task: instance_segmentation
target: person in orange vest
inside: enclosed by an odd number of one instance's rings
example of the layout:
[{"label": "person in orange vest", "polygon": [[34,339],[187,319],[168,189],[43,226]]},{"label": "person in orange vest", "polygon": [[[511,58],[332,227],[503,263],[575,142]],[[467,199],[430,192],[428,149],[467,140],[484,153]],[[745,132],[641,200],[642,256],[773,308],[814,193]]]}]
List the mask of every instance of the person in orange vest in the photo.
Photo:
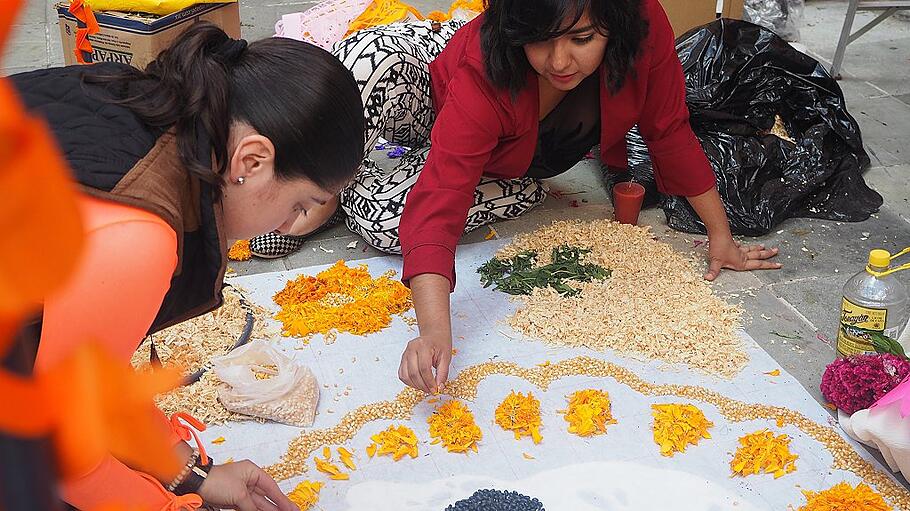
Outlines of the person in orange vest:
[{"label": "person in orange vest", "polygon": [[[274,38],[248,43],[230,38],[213,24],[195,23],[143,71],[113,63],[45,69],[9,77],[31,114],[45,119],[81,187],[80,207],[86,231],[85,251],[71,280],[44,301],[42,315],[30,326],[38,339],[34,371],[39,373],[67,357],[84,339],[94,339],[127,364],[144,336],[220,307],[228,242],[271,232],[288,232],[293,224],[331,201],[354,176],[363,158],[364,124],[361,97],[351,73],[326,51],[304,42]],[[131,509],[195,509],[202,505],[246,511],[296,510],[271,477],[250,461],[216,465],[198,442],[195,448],[186,442],[194,434],[179,418],[168,419],[161,414],[162,431],[170,432],[183,470],[174,474],[143,474],[111,456],[80,477],[65,482],[60,492],[65,501],[80,509],[98,509],[109,504]]]}]

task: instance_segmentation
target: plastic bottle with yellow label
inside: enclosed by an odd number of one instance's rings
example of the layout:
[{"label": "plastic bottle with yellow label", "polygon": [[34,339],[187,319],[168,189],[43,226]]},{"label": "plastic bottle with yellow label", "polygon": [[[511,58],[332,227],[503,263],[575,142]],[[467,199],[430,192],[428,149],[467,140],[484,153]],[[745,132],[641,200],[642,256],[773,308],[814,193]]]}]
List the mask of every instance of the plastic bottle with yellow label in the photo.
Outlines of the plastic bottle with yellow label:
[{"label": "plastic bottle with yellow label", "polygon": [[[899,271],[910,268],[910,264],[892,267],[891,260],[910,252],[910,246],[903,251],[892,256],[887,250],[871,250],[867,267],[849,280],[844,287],[840,323],[837,340],[837,354],[843,357],[859,354],[878,352],[876,344],[892,342],[887,339],[882,340],[882,336],[892,339],[898,339],[907,325],[910,314],[910,295],[905,287],[893,274]],[[903,346],[904,351],[910,354],[910,346]]]}]

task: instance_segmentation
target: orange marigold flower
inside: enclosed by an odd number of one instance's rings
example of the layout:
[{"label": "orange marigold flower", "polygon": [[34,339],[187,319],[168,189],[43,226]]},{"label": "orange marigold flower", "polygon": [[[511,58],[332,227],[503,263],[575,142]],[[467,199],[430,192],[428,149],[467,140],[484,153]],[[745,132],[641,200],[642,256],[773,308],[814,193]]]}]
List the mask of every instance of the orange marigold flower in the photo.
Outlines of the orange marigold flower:
[{"label": "orange marigold flower", "polygon": [[331,343],[337,332],[347,332],[357,335],[361,335],[378,332],[391,323],[392,315],[404,313],[412,307],[410,290],[400,282],[392,279],[394,272],[387,273],[377,278],[373,279],[364,264],[352,269],[342,259],[330,268],[320,273],[316,277],[302,276],[288,283],[283,290],[275,295],[273,299],[281,308],[276,318],[283,323],[283,335],[305,337],[318,333],[325,334],[327,343]]},{"label": "orange marigold flower", "polygon": [[366,448],[367,454],[371,459],[375,454],[392,456],[395,461],[400,460],[404,455],[408,455],[412,458],[418,457],[418,440],[413,430],[405,426],[401,425],[399,426],[389,426],[386,430],[376,434],[371,437],[373,443]]},{"label": "orange marigold flower", "polygon": [[568,409],[560,411],[569,425],[568,432],[582,436],[588,436],[605,433],[607,425],[616,423],[611,414],[611,403],[607,392],[594,389],[578,390],[570,396]]},{"label": "orange marigold flower", "polygon": [[701,410],[690,404],[656,404],[651,406],[654,419],[653,430],[654,441],[660,446],[662,456],[672,457],[675,452],[684,452],[689,444],[696,445],[703,438],[708,439],[712,437],[708,431],[714,424],[708,421]]},{"label": "orange marigold flower", "polygon": [[482,433],[475,421],[472,412],[462,402],[451,400],[441,405],[427,420],[430,427],[430,434],[433,439],[432,444],[441,444],[450,452],[465,452],[469,449],[478,452],[477,443],[482,437]]},{"label": "orange marigold flower", "polygon": [[797,511],[840,511],[844,510],[857,511],[891,511],[892,507],[888,505],[882,497],[865,484],[861,483],[855,488],[845,482],[841,482],[829,489],[819,492],[804,490],[803,492],[808,502]]},{"label": "orange marigold flower", "polygon": [[228,252],[228,259],[235,261],[246,261],[252,258],[252,254],[250,248],[250,244],[249,240],[237,240],[230,248]]},{"label": "orange marigold flower", "polygon": [[530,392],[526,395],[512,391],[495,410],[495,422],[505,430],[514,432],[515,439],[519,440],[522,436],[531,436],[535,444],[539,444],[542,439],[540,432],[541,422],[540,402]]},{"label": "orange marigold flower", "polygon": [[775,436],[773,432],[766,429],[743,436],[739,440],[740,445],[730,464],[733,475],[740,475],[744,476],[763,473],[774,474],[775,479],[796,470],[795,460],[799,457],[789,451],[789,446],[791,439],[788,435],[783,434]]},{"label": "orange marigold flower", "polygon": [[292,492],[287,495],[290,500],[302,511],[306,511],[316,504],[318,500],[320,491],[324,483],[305,480],[297,485]]}]

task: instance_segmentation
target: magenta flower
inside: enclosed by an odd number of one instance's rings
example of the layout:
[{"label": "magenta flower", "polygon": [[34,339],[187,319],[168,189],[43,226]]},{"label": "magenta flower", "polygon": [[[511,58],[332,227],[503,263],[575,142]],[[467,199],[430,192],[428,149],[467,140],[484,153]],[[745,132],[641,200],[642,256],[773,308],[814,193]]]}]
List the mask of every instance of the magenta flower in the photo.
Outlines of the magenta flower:
[{"label": "magenta flower", "polygon": [[858,355],[843,359],[836,360],[827,366],[821,381],[820,389],[825,399],[847,414],[852,414],[859,410],[868,408],[905,379],[910,373],[910,361],[891,354],[875,354],[871,355]]}]

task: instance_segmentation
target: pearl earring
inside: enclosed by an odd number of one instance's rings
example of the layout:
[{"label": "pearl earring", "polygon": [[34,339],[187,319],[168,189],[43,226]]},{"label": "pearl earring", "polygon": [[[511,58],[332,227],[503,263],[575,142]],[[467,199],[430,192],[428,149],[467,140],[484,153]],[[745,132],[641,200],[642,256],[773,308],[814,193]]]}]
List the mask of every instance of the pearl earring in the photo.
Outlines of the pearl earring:
[{"label": "pearl earring", "polygon": [[245,178],[243,177],[238,177],[237,179],[237,183],[241,185],[244,184],[245,180]]}]

